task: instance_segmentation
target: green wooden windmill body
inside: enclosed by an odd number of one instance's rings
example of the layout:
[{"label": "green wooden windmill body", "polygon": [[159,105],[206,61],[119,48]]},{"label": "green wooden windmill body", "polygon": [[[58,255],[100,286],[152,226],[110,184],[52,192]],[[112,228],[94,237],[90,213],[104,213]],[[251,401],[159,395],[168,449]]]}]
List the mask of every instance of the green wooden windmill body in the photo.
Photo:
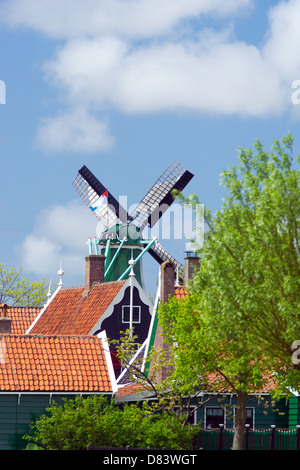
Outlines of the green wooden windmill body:
[{"label": "green wooden windmill body", "polygon": [[135,263],[134,268],[135,275],[140,285],[144,287],[142,264],[142,257],[155,244],[156,240],[146,240],[141,237],[139,228],[131,224],[118,224],[102,233],[101,238],[89,241],[89,250],[91,255],[93,251],[98,254],[101,249],[101,254],[105,254],[106,259],[105,264],[105,282],[117,281],[126,278],[129,271],[129,261],[134,259]]},{"label": "green wooden windmill body", "polygon": [[[128,267],[130,259],[136,259],[141,252],[141,248],[136,246],[125,243],[122,248],[117,255],[117,259],[105,277],[105,282],[117,281],[121,278]],[[106,267],[108,267],[112,261],[118,249],[118,245],[114,243],[111,243],[106,260]],[[141,286],[144,286],[142,275],[142,259],[135,264],[134,268],[134,272],[137,279]]]}]

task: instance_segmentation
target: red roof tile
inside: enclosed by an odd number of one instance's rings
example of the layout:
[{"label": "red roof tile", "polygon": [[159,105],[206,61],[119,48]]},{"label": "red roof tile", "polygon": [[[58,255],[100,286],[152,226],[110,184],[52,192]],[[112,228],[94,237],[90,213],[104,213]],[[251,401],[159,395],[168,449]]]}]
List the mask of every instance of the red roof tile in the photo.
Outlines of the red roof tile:
[{"label": "red roof tile", "polygon": [[42,309],[39,307],[9,307],[7,311],[7,316],[12,319],[11,328],[11,334],[25,334],[28,329],[37,316]]},{"label": "red roof tile", "polygon": [[0,391],[11,391],[34,392],[40,391],[55,392],[95,392],[112,393],[113,385],[110,378],[108,366],[102,340],[95,336],[53,336],[31,335],[0,335]]},{"label": "red roof tile", "polygon": [[175,298],[180,299],[185,297],[189,294],[188,293],[184,286],[175,286]]},{"label": "red roof tile", "polygon": [[59,291],[30,331],[30,334],[43,334],[47,335],[51,334],[72,335],[88,335],[127,281],[118,281],[107,283],[95,284],[86,296],[84,287],[72,288],[64,288]]},{"label": "red roof tile", "polygon": [[143,392],[147,392],[149,391],[149,387],[148,384],[138,384],[132,383],[118,388],[117,397],[117,398],[121,398],[127,396],[134,395]]}]

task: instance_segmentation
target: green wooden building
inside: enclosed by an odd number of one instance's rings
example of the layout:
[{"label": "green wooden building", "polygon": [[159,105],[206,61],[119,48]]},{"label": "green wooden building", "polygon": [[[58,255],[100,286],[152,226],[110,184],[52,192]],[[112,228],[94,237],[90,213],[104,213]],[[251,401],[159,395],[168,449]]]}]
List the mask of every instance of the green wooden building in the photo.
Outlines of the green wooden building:
[{"label": "green wooden building", "polygon": [[8,334],[0,335],[0,450],[12,450],[25,449],[27,441],[22,439],[23,435],[30,432],[30,424],[37,418],[42,415],[53,402],[60,404],[63,398],[70,398],[80,395],[84,396],[99,394],[110,397],[117,392],[113,368],[105,333],[101,333],[95,336],[18,335]]}]

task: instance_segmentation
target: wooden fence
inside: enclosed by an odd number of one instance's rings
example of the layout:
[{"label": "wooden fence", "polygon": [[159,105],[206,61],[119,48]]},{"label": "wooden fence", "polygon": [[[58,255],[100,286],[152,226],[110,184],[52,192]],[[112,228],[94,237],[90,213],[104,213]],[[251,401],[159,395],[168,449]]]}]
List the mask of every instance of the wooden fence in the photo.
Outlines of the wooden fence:
[{"label": "wooden fence", "polygon": [[[243,449],[248,450],[300,450],[300,424],[295,429],[278,429],[274,426],[271,426],[271,429],[260,429],[254,430],[246,425],[243,440]],[[230,450],[232,447],[234,433],[234,429],[226,429],[222,426],[219,428],[213,429],[201,430],[198,435],[197,446],[198,449],[209,450]]]}]

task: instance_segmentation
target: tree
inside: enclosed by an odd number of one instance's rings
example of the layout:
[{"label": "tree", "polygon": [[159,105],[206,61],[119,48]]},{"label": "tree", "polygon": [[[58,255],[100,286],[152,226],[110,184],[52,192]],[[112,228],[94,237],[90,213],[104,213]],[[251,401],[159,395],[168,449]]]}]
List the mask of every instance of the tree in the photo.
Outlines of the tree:
[{"label": "tree", "polygon": [[[110,344],[116,348],[116,356],[127,370],[128,378],[129,383],[137,385],[144,399],[148,399],[148,407],[154,413],[160,412],[167,413],[173,412],[178,416],[183,427],[189,425],[191,418],[195,412],[213,398],[213,396],[203,399],[203,393],[208,385],[206,378],[199,375],[199,362],[196,369],[191,370],[191,362],[187,369],[185,364],[179,363],[179,354],[180,342],[171,332],[171,328],[167,327],[165,337],[169,348],[153,349],[149,352],[146,362],[143,356],[136,356],[136,342],[137,336],[129,329],[122,333],[119,340],[111,340]],[[209,386],[210,391],[214,391],[214,397],[222,394],[222,385],[216,377],[215,380],[210,379]],[[162,369],[167,369],[169,372],[166,378],[162,379],[159,376]],[[170,303],[174,306],[179,306],[175,299],[170,299]],[[178,319],[178,311],[168,309],[168,311],[176,311],[175,315]],[[180,305],[180,312],[183,312],[183,305]]]},{"label": "tree", "polygon": [[29,281],[22,277],[22,268],[18,269],[14,267],[7,269],[4,268],[3,264],[0,264],[0,304],[8,303],[11,307],[15,305],[20,306],[40,306],[45,302],[47,291],[47,285],[45,281]]},{"label": "tree", "polygon": [[[259,385],[265,378],[268,370],[275,374],[272,379],[276,382],[275,394],[287,393],[287,386],[299,391],[300,374],[292,360],[295,341],[299,339],[300,313],[300,276],[299,253],[300,213],[300,173],[293,160],[293,140],[290,134],[280,141],[275,141],[269,154],[265,152],[261,143],[257,140],[254,145],[255,153],[250,149],[239,150],[239,164],[222,173],[221,181],[228,193],[221,208],[212,216],[209,210],[205,209],[205,221],[208,228],[203,246],[198,251],[201,261],[201,268],[196,274],[190,289],[198,297],[194,308],[204,325],[205,333],[219,349],[220,353],[211,363],[215,363],[215,371],[226,379],[227,384],[231,383],[238,396],[239,403],[237,409],[234,448],[240,448],[245,416],[245,399],[251,388]],[[191,204],[200,203],[194,194],[186,199],[180,199]]]},{"label": "tree", "polygon": [[269,376],[264,359],[258,356],[256,350],[248,343],[247,337],[235,339],[233,335],[229,340],[222,331],[210,328],[206,313],[203,309],[203,297],[190,290],[188,297],[181,299],[170,298],[168,303],[161,305],[159,312],[159,319],[165,338],[173,352],[174,368],[168,379],[180,387],[184,386],[181,390],[182,394],[192,390],[200,392],[218,394],[222,398],[222,393],[229,392],[237,394],[237,405],[235,415],[235,431],[233,448],[241,448],[246,414],[246,403],[249,392],[259,391],[269,380]]},{"label": "tree", "polygon": [[109,402],[105,397],[96,395],[84,398],[76,395],[75,399],[63,399],[63,404],[59,405],[55,403],[47,409],[47,413],[38,418],[32,426],[33,434],[24,436],[26,440],[33,442],[41,448],[48,450],[84,450],[89,445],[104,447],[120,447],[161,448],[187,449],[192,448],[192,440],[196,430],[193,426],[182,428],[181,422],[175,415],[169,414],[160,415],[149,410],[146,403],[140,406],[136,404],[126,404],[120,409],[113,401]]}]

